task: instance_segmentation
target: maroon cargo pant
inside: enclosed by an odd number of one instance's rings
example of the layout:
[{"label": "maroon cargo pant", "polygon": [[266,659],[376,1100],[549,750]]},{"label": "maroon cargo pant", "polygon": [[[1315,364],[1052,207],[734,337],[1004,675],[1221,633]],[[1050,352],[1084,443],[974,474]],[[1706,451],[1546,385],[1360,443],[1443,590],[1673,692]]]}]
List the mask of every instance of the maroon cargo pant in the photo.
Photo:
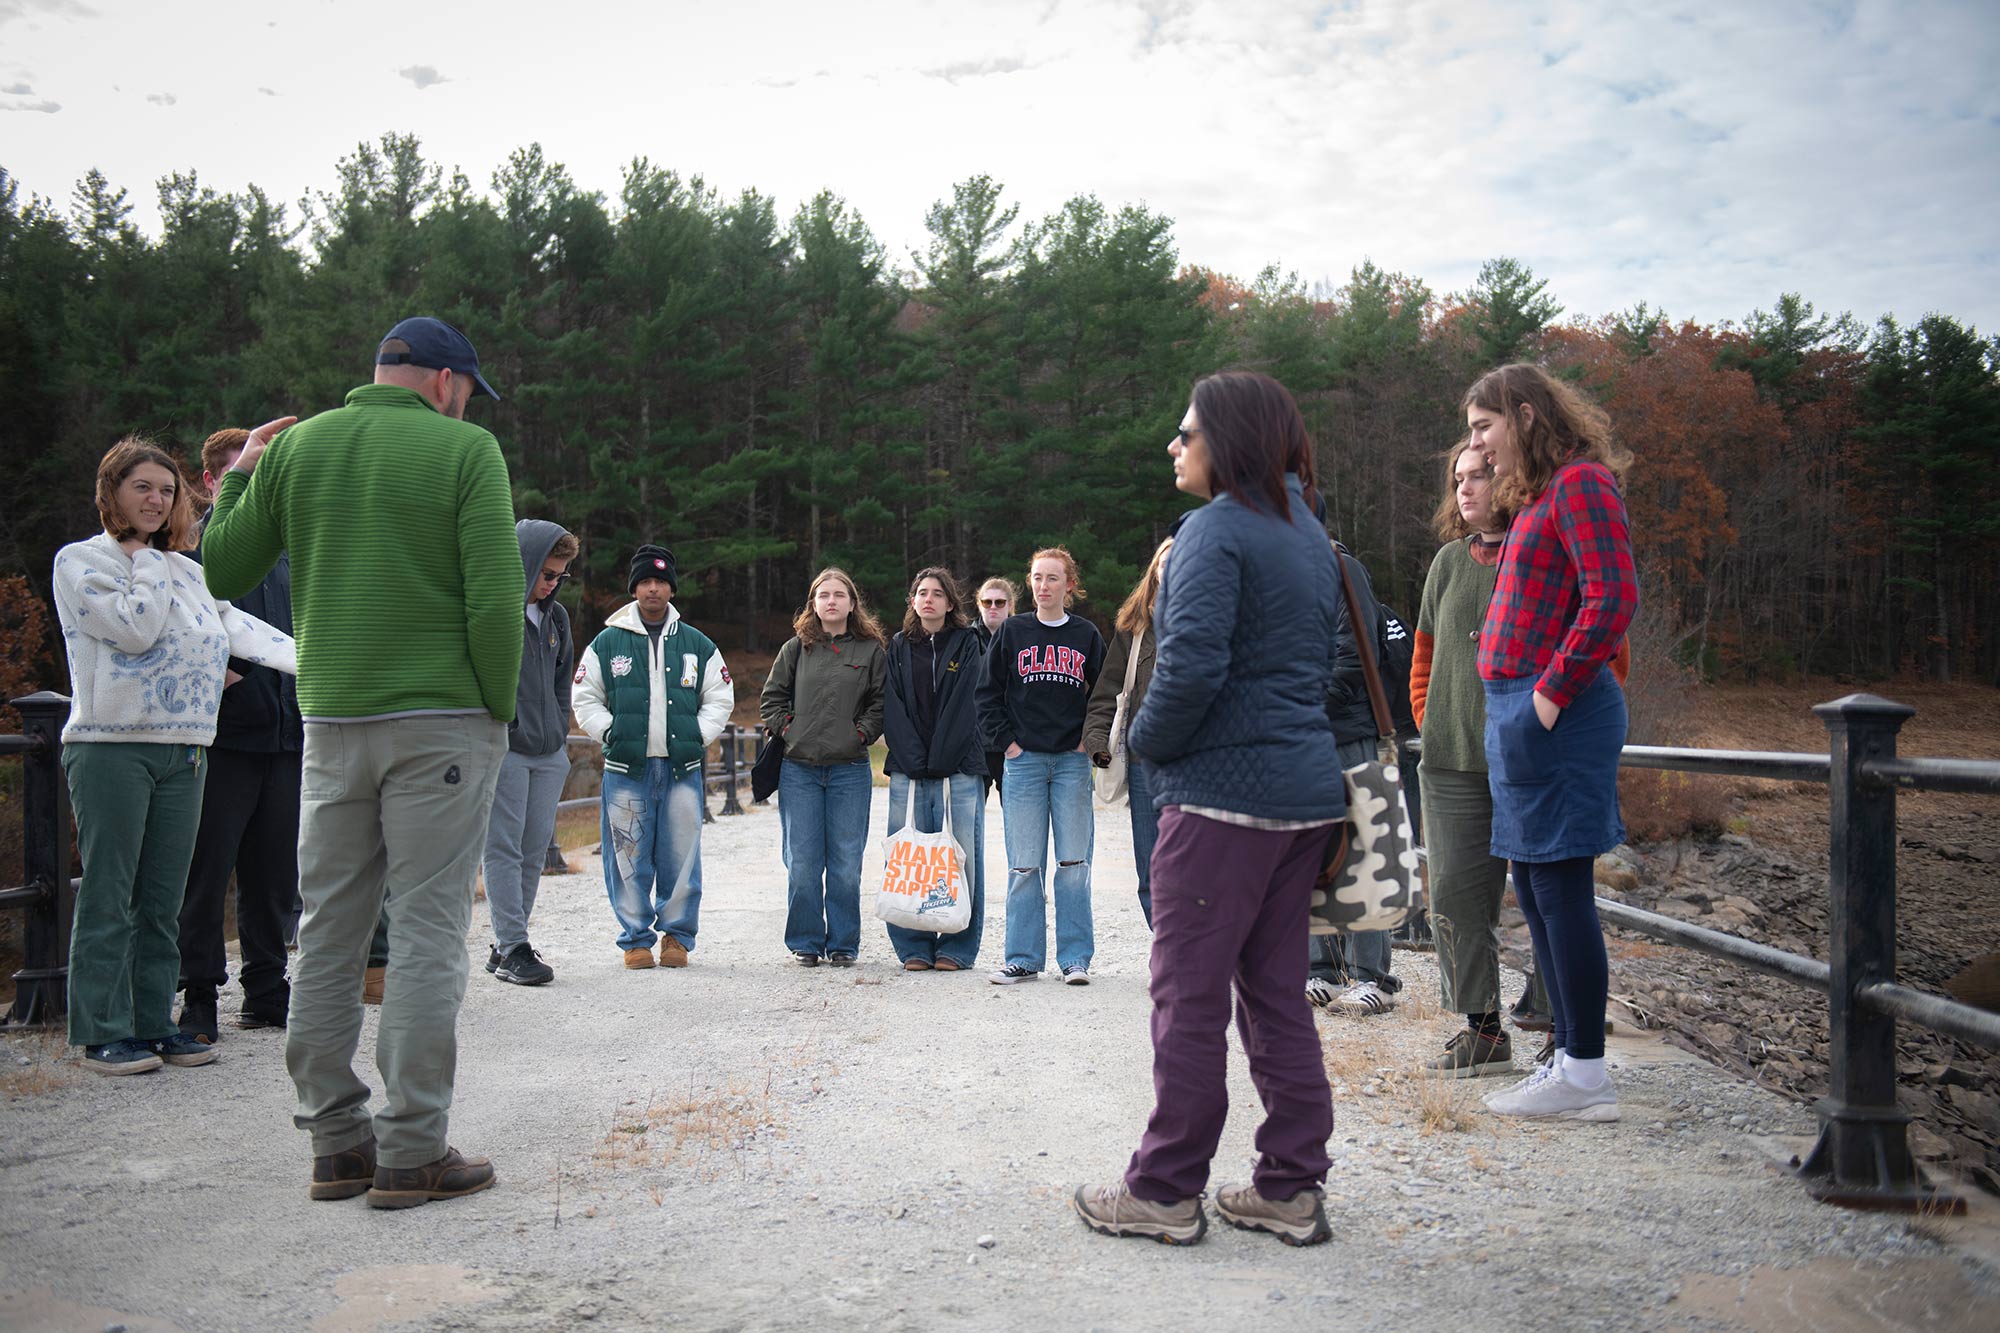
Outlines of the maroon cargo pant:
[{"label": "maroon cargo pant", "polygon": [[1154,1202],[1178,1202],[1203,1191],[1228,1110],[1226,1033],[1234,984],[1238,1029],[1266,1115],[1254,1136],[1259,1156],[1252,1177],[1262,1195],[1278,1201],[1323,1184],[1330,1163],[1325,1146],[1333,1128],[1331,1097],[1315,1025],[1305,993],[1310,888],[1334,827],[1269,832],[1238,826],[1166,808],[1151,865],[1154,935],[1151,955],[1155,1108],[1125,1176],[1134,1195]]}]

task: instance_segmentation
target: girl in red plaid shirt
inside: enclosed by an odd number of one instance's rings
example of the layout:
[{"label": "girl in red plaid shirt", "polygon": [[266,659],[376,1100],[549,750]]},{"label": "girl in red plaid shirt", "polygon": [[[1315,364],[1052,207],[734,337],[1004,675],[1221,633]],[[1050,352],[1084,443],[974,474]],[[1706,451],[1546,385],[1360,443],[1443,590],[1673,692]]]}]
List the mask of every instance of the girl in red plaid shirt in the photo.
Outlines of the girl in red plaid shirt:
[{"label": "girl in red plaid shirt", "polygon": [[1603,1029],[1609,971],[1594,895],[1594,859],[1624,839],[1616,792],[1617,767],[1628,725],[1621,685],[1608,667],[1638,606],[1638,591],[1619,479],[1631,456],[1613,441],[1608,416],[1579,392],[1534,366],[1517,363],[1489,373],[1474,384],[1463,399],[1473,445],[1484,452],[1498,479],[1498,497],[1514,509],[1495,588],[1479,638],[1478,668],[1487,696],[1486,747],[1493,806],[1491,855],[1507,859],[1550,996],[1557,1055],[1523,1082],[1485,1100],[1496,1114],[1598,1121],[1618,1119],[1617,1099],[1605,1071]]}]

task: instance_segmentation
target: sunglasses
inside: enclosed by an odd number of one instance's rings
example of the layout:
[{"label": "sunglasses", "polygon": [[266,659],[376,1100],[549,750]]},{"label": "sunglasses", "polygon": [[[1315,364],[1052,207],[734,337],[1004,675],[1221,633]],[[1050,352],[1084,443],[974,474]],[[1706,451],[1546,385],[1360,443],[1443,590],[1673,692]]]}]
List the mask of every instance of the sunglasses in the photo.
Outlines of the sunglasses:
[{"label": "sunglasses", "polygon": [[573,576],[566,572],[562,574],[551,576],[544,570],[539,576],[539,582],[553,582],[554,586],[558,587],[571,580]]},{"label": "sunglasses", "polygon": [[990,599],[982,598],[979,602],[980,606],[991,608],[1003,608],[1008,605],[1006,599]]},{"label": "sunglasses", "polygon": [[1186,449],[1195,437],[1199,436],[1202,432],[1198,429],[1184,429],[1177,432],[1176,439],[1181,448]]}]

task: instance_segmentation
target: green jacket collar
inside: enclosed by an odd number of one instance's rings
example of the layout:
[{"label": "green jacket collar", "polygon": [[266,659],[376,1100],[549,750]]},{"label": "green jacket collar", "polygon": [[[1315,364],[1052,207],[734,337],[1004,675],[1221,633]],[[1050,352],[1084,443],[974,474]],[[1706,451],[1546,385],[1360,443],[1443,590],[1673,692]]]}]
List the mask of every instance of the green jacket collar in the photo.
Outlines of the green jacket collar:
[{"label": "green jacket collar", "polygon": [[344,401],[346,406],[418,408],[437,414],[437,409],[421,395],[413,390],[396,385],[368,384],[349,390]]}]

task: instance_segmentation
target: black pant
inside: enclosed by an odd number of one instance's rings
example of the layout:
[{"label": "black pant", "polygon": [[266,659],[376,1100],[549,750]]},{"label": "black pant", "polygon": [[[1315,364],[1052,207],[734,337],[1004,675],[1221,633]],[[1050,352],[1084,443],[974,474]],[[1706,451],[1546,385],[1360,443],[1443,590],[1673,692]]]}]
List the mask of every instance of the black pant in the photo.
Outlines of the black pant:
[{"label": "black pant", "polygon": [[288,1012],[289,989],[286,977],[286,933],[299,910],[297,850],[301,791],[301,756],[298,752],[259,753],[211,749],[200,823],[179,921],[182,986],[219,986],[227,979],[223,927],[226,892],[232,869],[238,878],[237,927],[243,962],[241,975],[245,1009],[278,1017]]}]

